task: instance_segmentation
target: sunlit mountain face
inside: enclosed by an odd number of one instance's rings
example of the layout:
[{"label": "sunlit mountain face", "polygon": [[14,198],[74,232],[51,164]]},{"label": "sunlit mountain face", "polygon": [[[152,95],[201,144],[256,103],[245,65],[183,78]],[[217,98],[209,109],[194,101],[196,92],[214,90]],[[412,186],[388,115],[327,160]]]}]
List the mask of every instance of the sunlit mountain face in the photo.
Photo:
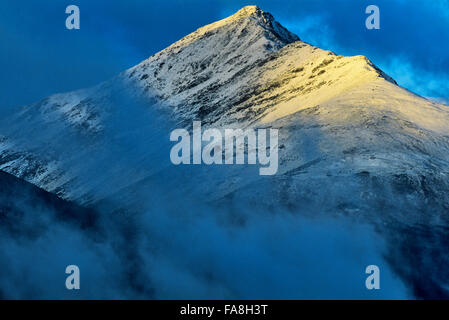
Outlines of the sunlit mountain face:
[{"label": "sunlit mountain face", "polygon": [[[0,119],[0,233],[0,296],[8,298],[109,298],[360,299],[448,298],[449,273],[445,267],[448,261],[449,157],[449,107],[421,97],[399,86],[396,81],[363,55],[346,57],[308,44],[282,26],[271,14],[249,5],[225,19],[206,25],[115,77],[90,88],[54,95],[14,111]],[[170,158],[170,133],[179,128],[191,133],[193,121],[201,122],[202,130],[278,130],[276,174],[261,176],[258,167],[249,163],[228,165],[174,165]],[[64,287],[64,266],[77,264],[86,275],[81,292],[69,292]],[[369,264],[381,267],[383,289],[371,292],[365,288],[365,269]],[[34,275],[20,282],[23,270]],[[245,155],[248,160],[252,151],[248,148]]]}]

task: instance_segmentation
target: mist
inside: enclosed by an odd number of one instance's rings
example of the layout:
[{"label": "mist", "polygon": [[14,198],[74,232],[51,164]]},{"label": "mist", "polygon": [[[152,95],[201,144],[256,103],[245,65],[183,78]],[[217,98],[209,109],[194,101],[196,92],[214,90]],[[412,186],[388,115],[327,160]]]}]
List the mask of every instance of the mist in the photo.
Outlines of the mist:
[{"label": "mist", "polygon": [[[171,199],[184,209],[157,206],[141,214],[111,213],[97,213],[100,217],[96,227],[82,229],[72,221],[58,221],[56,212],[42,208],[38,211],[24,204],[22,209],[26,212],[19,225],[30,225],[18,235],[2,231],[0,245],[0,286],[2,298],[13,299],[204,299],[402,299],[410,297],[408,290],[388,266],[383,257],[385,245],[370,227],[339,219],[308,219],[285,213],[273,214],[252,211],[247,207],[244,222],[236,223],[225,217],[230,214],[209,207],[190,204],[187,199]],[[381,290],[368,291],[365,287],[365,267],[371,264],[379,265],[381,272]],[[81,277],[81,290],[68,291],[65,287],[65,267],[72,264],[79,266]],[[39,230],[38,225],[46,226]]]}]

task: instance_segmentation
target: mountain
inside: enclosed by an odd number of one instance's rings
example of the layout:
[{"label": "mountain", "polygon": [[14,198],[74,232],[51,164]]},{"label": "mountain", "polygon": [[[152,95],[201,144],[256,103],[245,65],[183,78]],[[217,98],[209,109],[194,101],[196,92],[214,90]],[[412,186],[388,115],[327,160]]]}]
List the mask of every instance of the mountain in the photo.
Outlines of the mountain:
[{"label": "mountain", "polygon": [[72,223],[78,228],[87,229],[96,227],[97,215],[92,209],[87,209],[75,204],[61,199],[56,196],[29,183],[4,172],[0,172],[0,184],[2,188],[0,194],[0,226],[2,234],[6,233],[14,235],[24,234],[31,238],[36,237],[48,228],[44,221],[41,222],[41,228],[37,228],[32,224],[27,225],[22,223],[26,218],[38,220],[40,212],[49,212],[57,221]]},{"label": "mountain", "polygon": [[[254,6],[248,6],[229,17],[201,28],[110,80],[91,88],[51,96],[4,118],[0,124],[0,169],[68,200],[87,206],[108,204],[129,210],[143,210],[160,200],[151,195],[159,188],[170,202],[170,195],[200,199],[225,207],[243,203],[256,210],[287,210],[309,216],[348,216],[355,220],[373,224],[388,242],[390,249],[388,259],[400,275],[412,284],[414,292],[418,297],[448,297],[449,272],[428,260],[447,261],[447,237],[449,195],[449,108],[418,96],[403,88],[364,56],[344,57],[306,43],[280,25],[271,15]],[[273,177],[262,177],[246,166],[219,168],[213,166],[175,167],[169,162],[169,132],[176,127],[191,128],[193,120],[201,120],[204,128],[279,128],[279,172]],[[143,198],[153,200],[144,204]]]}]

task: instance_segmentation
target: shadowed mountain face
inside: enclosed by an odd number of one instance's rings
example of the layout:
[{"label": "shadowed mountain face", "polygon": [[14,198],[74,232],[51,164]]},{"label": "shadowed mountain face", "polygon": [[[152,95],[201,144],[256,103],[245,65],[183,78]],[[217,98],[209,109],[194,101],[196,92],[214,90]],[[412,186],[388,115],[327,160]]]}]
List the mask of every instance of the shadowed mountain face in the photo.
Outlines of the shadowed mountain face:
[{"label": "shadowed mountain face", "polygon": [[[101,208],[106,214],[156,212],[161,215],[175,204],[190,203],[192,208],[207,203],[215,208],[230,208],[226,221],[239,224],[248,219],[247,212],[277,214],[289,212],[296,216],[316,219],[339,218],[372,225],[386,242],[388,250],[384,255],[390,266],[412,290],[416,297],[448,298],[449,273],[443,267],[448,260],[447,235],[449,200],[449,110],[446,106],[426,100],[398,86],[395,81],[362,56],[343,57],[305,43],[280,25],[271,15],[253,6],[242,9],[232,16],[201,28],[113,79],[92,88],[52,96],[0,120],[0,169],[79,205]],[[274,177],[261,177],[251,166],[173,166],[169,160],[169,134],[174,127],[191,128],[193,120],[201,120],[204,128],[279,128],[279,171]]]},{"label": "shadowed mountain face", "polygon": [[97,228],[97,215],[94,210],[84,208],[78,205],[66,201],[33,185],[6,173],[0,171],[0,184],[1,188],[0,197],[0,227],[2,231],[14,236],[28,235],[31,239],[50,227],[42,223],[38,225],[33,224],[27,225],[23,223],[24,220],[33,219],[39,220],[39,215],[44,211],[52,213],[52,218],[63,223],[69,223],[81,229],[87,230]]},{"label": "shadowed mountain face", "polygon": [[[73,230],[77,230],[93,243],[102,239],[101,232],[98,222],[99,218],[98,214],[92,209],[87,209],[66,201],[31,184],[6,173],[0,171],[0,263],[1,267],[0,276],[0,298],[14,299],[23,298],[52,298],[44,293],[49,289],[42,289],[45,287],[54,289],[54,281],[60,281],[59,287],[60,298],[64,297],[63,283],[65,266],[69,265],[66,254],[51,247],[54,243],[50,239],[59,231],[64,230],[64,236],[60,236],[60,243],[73,236]],[[47,268],[45,273],[39,271],[43,265]],[[48,279],[48,274],[56,275],[61,274]],[[64,249],[68,251],[74,249],[69,246]]]}]

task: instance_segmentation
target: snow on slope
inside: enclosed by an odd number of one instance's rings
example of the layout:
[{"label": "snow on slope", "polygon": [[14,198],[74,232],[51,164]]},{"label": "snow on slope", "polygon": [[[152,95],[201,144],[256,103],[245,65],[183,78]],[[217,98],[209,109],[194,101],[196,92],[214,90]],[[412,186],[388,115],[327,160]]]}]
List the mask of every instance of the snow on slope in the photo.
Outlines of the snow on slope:
[{"label": "snow on slope", "polygon": [[[405,171],[411,167],[421,171],[422,159],[433,159],[446,171],[449,123],[448,108],[419,97],[397,86],[394,81],[363,56],[343,57],[305,43],[284,28],[269,15],[253,5],[242,9],[232,16],[201,28],[139,64],[114,78],[93,88],[52,96],[36,104],[26,107],[3,124],[1,133],[5,136],[0,157],[0,168],[70,200],[77,200],[82,203],[96,201],[147,179],[163,167],[156,168],[143,136],[155,136],[154,128],[144,123],[143,118],[152,118],[154,110],[169,111],[171,120],[182,126],[190,126],[192,120],[202,120],[204,126],[228,127],[269,126],[281,128],[280,174],[286,174],[308,163],[312,154],[317,154],[317,158],[336,158],[327,168],[345,168],[351,172],[368,170]],[[242,168],[233,168],[214,196],[219,198],[261,178],[253,175],[247,176]],[[309,152],[298,149],[311,134],[297,128],[299,123],[308,123],[317,130],[307,145],[316,151]],[[120,100],[129,97],[143,100],[143,107],[134,107]],[[128,151],[130,144],[137,150],[135,154]],[[199,173],[197,179],[202,179],[209,173]],[[117,92],[123,92],[126,97],[117,97]],[[134,137],[139,130],[139,139]],[[108,153],[113,148],[116,154]]]},{"label": "snow on slope", "polygon": [[[290,33],[276,22],[271,15],[255,7],[247,7],[229,18],[200,29],[135,67],[108,81],[93,88],[55,95],[27,107],[11,117],[5,118],[2,127],[2,132],[10,142],[3,145],[0,164],[2,169],[30,181],[49,191],[56,192],[62,197],[83,202],[91,198],[87,194],[98,188],[84,186],[74,180],[80,180],[80,174],[91,180],[91,168],[73,168],[73,155],[65,150],[67,145],[78,154],[78,158],[100,148],[105,148],[104,133],[111,131],[122,136],[132,133],[135,128],[114,128],[123,116],[119,100],[116,96],[116,91],[123,91],[124,95],[133,97],[143,95],[149,110],[160,104],[168,105],[175,108],[180,118],[188,118],[204,111],[213,101],[207,102],[201,97],[212,85],[216,88],[210,92],[210,96],[218,94],[218,87],[238,87],[246,71],[262,63],[274,52],[286,44],[298,40],[296,36]],[[139,176],[144,177],[151,172],[144,164],[149,155],[141,154],[141,173],[125,175],[117,185],[117,189],[135,181]],[[40,178],[43,173],[50,175],[51,169],[47,167],[47,154],[55,154],[56,165],[64,167],[64,171],[52,176],[52,184]],[[32,163],[21,161],[18,150],[19,146],[31,158],[35,159]],[[121,170],[129,170],[130,163],[116,165],[122,168],[110,168],[110,172]],[[228,103],[233,91],[223,92]],[[127,108],[134,108],[131,102],[125,102]],[[197,103],[204,102],[203,110]],[[133,125],[139,122],[127,119]],[[211,79],[203,83],[207,76]],[[136,113],[146,111],[138,109]],[[108,137],[108,143],[114,138]],[[71,181],[72,185],[64,182]]]}]

